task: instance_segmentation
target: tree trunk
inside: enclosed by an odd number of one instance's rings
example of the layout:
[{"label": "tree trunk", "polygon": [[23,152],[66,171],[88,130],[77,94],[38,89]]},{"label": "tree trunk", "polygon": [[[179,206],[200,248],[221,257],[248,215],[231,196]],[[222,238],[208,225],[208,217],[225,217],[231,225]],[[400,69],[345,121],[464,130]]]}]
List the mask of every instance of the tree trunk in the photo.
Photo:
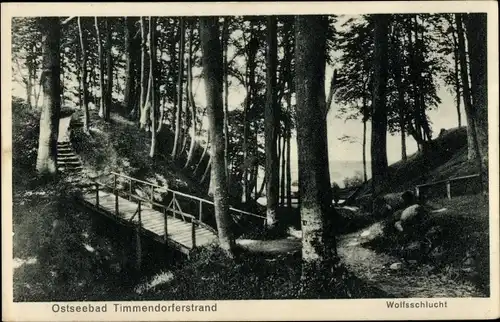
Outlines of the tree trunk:
[{"label": "tree trunk", "polygon": [[175,123],[175,131],[173,147],[171,155],[175,159],[179,152],[178,146],[181,139],[181,113],[183,109],[182,95],[183,89],[184,58],[185,28],[184,23],[184,19],[182,16],[180,19],[180,37],[179,58],[179,67],[178,80],[177,105]]},{"label": "tree trunk", "polygon": [[325,102],[319,102],[325,97],[319,93],[325,89],[320,87],[324,82],[320,78],[324,77],[326,45],[327,18],[320,16],[295,16],[296,38],[296,93],[297,97],[296,111],[298,155],[299,159],[299,188],[301,199],[300,211],[302,224],[302,294],[309,296],[317,296],[323,289],[331,287],[329,282],[339,282],[330,272],[335,272],[338,261],[335,238],[330,214],[331,207],[330,180],[328,170],[327,137],[327,131],[325,119]]},{"label": "tree trunk", "polygon": [[266,222],[269,227],[274,226],[277,220],[276,215],[276,209],[278,205],[279,189],[279,161],[277,153],[277,143],[279,119],[279,112],[276,100],[277,97],[276,92],[277,44],[276,17],[270,15],[267,19],[267,46],[266,69],[266,94],[265,117],[265,138],[266,172],[268,177],[268,181],[266,185],[266,196],[267,200],[266,205]]},{"label": "tree trunk", "polygon": [[152,159],[155,155],[156,147],[156,109],[157,105],[156,90],[156,82],[154,72],[156,69],[156,36],[155,38],[156,23],[155,18],[150,16],[149,19],[150,50],[150,73],[151,91],[150,89],[151,99],[150,115],[151,125],[151,141],[150,156]]},{"label": "tree trunk", "polygon": [[132,94],[133,90],[135,86],[135,66],[133,57],[134,57],[135,52],[133,49],[133,41],[132,39],[135,35],[135,31],[134,22],[131,17],[124,17],[125,21],[124,35],[125,51],[125,88],[123,105],[126,110],[130,110],[131,102],[133,101]]},{"label": "tree trunk", "polygon": [[95,21],[96,37],[98,52],[99,85],[100,89],[100,95],[99,116],[103,118],[105,115],[105,103],[104,101],[105,97],[104,88],[104,59],[103,55],[102,44],[100,36],[99,22],[97,17],[96,15],[94,19]]},{"label": "tree trunk", "polygon": [[475,119],[474,118],[475,111],[472,102],[470,90],[466,51],[462,18],[462,14],[457,13],[455,15],[457,26],[458,46],[460,65],[460,71],[462,82],[462,89],[464,101],[464,105],[466,113],[467,127],[468,156],[468,160],[476,160],[478,153],[478,143]]},{"label": "tree trunk", "polygon": [[57,175],[57,146],[59,126],[60,108],[60,44],[60,23],[58,17],[45,17],[41,18],[42,46],[43,53],[42,58],[43,69],[41,78],[44,96],[44,102],[40,119],[40,127],[36,168],[39,174]]},{"label": "tree trunk", "polygon": [[83,30],[81,22],[81,17],[78,17],[77,19],[81,49],[82,53],[81,58],[81,83],[80,81],[82,92],[82,101],[84,109],[84,131],[89,133],[89,123],[90,117],[88,103],[88,99],[87,76],[87,39],[83,34]]},{"label": "tree trunk", "polygon": [[109,122],[112,102],[113,86],[113,68],[112,47],[111,28],[109,22],[109,16],[105,20],[106,38],[107,56],[107,60],[106,64],[107,70],[106,96],[105,103],[105,120]]},{"label": "tree trunk", "polygon": [[366,141],[367,129],[366,122],[367,124],[367,119],[364,118],[363,121],[363,135],[362,148],[362,152],[363,170],[364,182],[365,184],[368,180],[367,175],[366,153]]},{"label": "tree trunk", "polygon": [[[462,127],[461,118],[461,97],[460,90],[461,88],[460,83],[459,58],[459,54],[456,28],[453,28],[452,32],[453,46],[454,74],[453,74],[455,86],[456,100],[456,105],[458,121],[458,127]],[[450,24],[454,23],[450,18]]]},{"label": "tree trunk", "polygon": [[[140,100],[138,109],[140,112],[140,118],[141,120],[144,113],[144,107],[146,103],[146,90],[147,92],[146,83],[146,39],[145,24],[144,17],[141,16],[140,19],[141,44],[141,52],[140,85]],[[140,126],[142,129],[144,126],[140,120]]]},{"label": "tree trunk", "polygon": [[[423,144],[424,144],[422,136],[421,128],[420,115],[419,111],[420,107],[419,94],[419,76],[413,39],[413,28],[412,30],[413,21],[411,17],[407,27],[408,37],[408,48],[410,64],[410,76],[411,82],[413,86],[412,91],[413,105],[413,109],[412,114],[415,125],[412,129],[411,133],[417,143],[418,151],[422,151]],[[411,124],[411,118],[409,122]],[[373,132],[373,126],[372,129]]]},{"label": "tree trunk", "polygon": [[[248,117],[252,101],[254,99],[253,94],[255,82],[255,58],[257,50],[258,42],[254,34],[254,23],[253,19],[250,23],[250,39],[247,45],[247,50],[248,58],[246,66],[247,90],[247,94],[243,114],[243,125],[244,129],[243,138],[243,163],[245,164],[248,157],[249,122],[249,117]],[[248,188],[248,169],[245,165],[243,169],[243,192],[242,194],[244,199],[243,202],[248,202],[251,192]]]},{"label": "tree trunk", "polygon": [[193,65],[192,61],[193,57],[193,26],[190,31],[189,44],[189,51],[187,71],[188,75],[188,98],[189,104],[191,108],[191,139],[190,146],[186,162],[183,168],[186,168],[191,162],[193,157],[195,145],[196,139],[195,141],[197,131],[196,122],[196,105],[194,100],[193,87],[193,76],[192,71]]},{"label": "tree trunk", "polygon": [[207,134],[207,141],[205,145],[204,149],[200,158],[193,172],[193,175],[195,175],[205,156],[208,149],[210,137],[210,129]]},{"label": "tree trunk", "polygon": [[374,77],[372,124],[371,156],[372,160],[372,193],[374,197],[378,196],[385,188],[388,180],[388,171],[387,152],[386,148],[387,142],[387,117],[386,94],[388,67],[388,35],[389,15],[374,15],[375,26],[374,39],[375,48],[374,53]]},{"label": "tree trunk", "polygon": [[281,180],[280,185],[281,189],[280,196],[280,205],[283,206],[285,205],[286,187],[285,188],[286,178],[286,154],[285,156],[286,150],[287,140],[285,135],[286,135],[285,131],[283,134],[281,156]]},{"label": "tree trunk", "polygon": [[[394,70],[394,79],[398,94],[398,102],[399,124],[401,135],[401,158],[403,161],[407,161],[406,144],[406,120],[408,112],[406,108],[406,103],[404,97],[405,94],[402,82],[403,76],[403,67],[401,57],[404,53],[403,45],[402,47],[399,42],[400,36],[399,31],[396,27],[396,31],[393,35],[393,42],[395,45],[395,50],[393,54],[395,59]],[[365,172],[365,183],[366,181],[366,170]],[[363,125],[366,127],[366,124]]]},{"label": "tree trunk", "polygon": [[229,21],[230,17],[225,17],[223,25],[223,44],[224,66],[224,120],[224,126],[225,148],[225,160],[226,174],[228,177],[230,172],[229,165],[229,144],[228,113],[229,115],[228,106],[229,89],[228,74],[228,63],[229,65],[228,52],[229,31],[228,29]]},{"label": "tree trunk", "polygon": [[211,150],[212,170],[211,176],[214,186],[214,206],[220,247],[232,258],[235,244],[234,237],[230,229],[229,202],[229,198],[224,159],[223,111],[222,95],[223,79],[223,68],[222,53],[219,37],[218,17],[202,17],[200,20],[200,34],[202,53],[203,72],[205,79],[205,84],[207,99],[207,110],[211,139]]},{"label": "tree trunk", "polygon": [[474,116],[476,135],[478,146],[477,160],[479,165],[482,185],[483,194],[487,196],[489,188],[488,171],[488,105],[487,60],[487,17],[485,13],[472,13],[468,14],[467,25],[467,36],[469,47],[471,82]]},{"label": "tree trunk", "polygon": [[287,112],[288,110],[287,116],[286,141],[286,153],[287,151],[286,160],[286,189],[287,203],[287,207],[291,208],[292,201],[291,182],[292,184],[291,173],[291,126],[290,122],[291,102],[291,92],[290,90],[287,99]]}]

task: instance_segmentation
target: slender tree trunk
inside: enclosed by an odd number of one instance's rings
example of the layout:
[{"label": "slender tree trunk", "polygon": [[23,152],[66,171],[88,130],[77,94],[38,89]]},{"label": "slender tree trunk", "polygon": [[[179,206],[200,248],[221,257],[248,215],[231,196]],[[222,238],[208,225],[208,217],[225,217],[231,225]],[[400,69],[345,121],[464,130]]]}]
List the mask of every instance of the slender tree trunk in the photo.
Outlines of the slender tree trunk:
[{"label": "slender tree trunk", "polygon": [[[147,41],[146,36],[144,16],[143,18],[141,15],[140,20],[141,46],[141,57],[140,80],[140,100],[138,110],[139,108],[140,119],[142,119],[144,112],[144,107],[146,103],[147,84],[146,83],[146,43]],[[144,126],[140,120],[140,127],[143,128]]]},{"label": "slender tree trunk", "polygon": [[385,189],[388,179],[388,173],[387,152],[386,148],[387,142],[387,117],[386,94],[388,67],[388,35],[389,15],[374,15],[375,24],[374,41],[375,45],[374,58],[374,77],[372,125],[371,156],[372,160],[372,189],[374,197],[378,196]]},{"label": "slender tree trunk", "polygon": [[103,119],[105,115],[105,105],[104,98],[105,100],[104,85],[104,59],[103,55],[102,44],[100,36],[100,31],[98,17],[96,16],[94,17],[96,33],[97,46],[98,50],[99,78],[100,96],[99,115]]},{"label": "slender tree trunk", "polygon": [[366,143],[367,129],[366,122],[367,124],[367,119],[364,118],[363,121],[363,135],[362,148],[362,152],[363,170],[364,182],[365,184],[368,180],[367,175],[366,153]]},{"label": "slender tree trunk", "polygon": [[42,36],[42,48],[43,52],[42,57],[42,75],[41,79],[44,93],[44,102],[40,119],[40,127],[36,168],[39,174],[44,174],[53,175],[57,174],[57,146],[59,126],[60,108],[60,100],[61,98],[60,87],[60,23],[58,17],[44,17],[40,20]]},{"label": "slender tree trunk", "polygon": [[234,237],[230,229],[229,202],[229,198],[224,159],[223,113],[222,90],[223,84],[223,71],[222,50],[220,45],[219,36],[218,17],[202,17],[200,20],[200,35],[202,51],[202,60],[207,98],[207,111],[212,145],[211,149],[212,171],[211,177],[214,185],[214,206],[220,247],[231,257],[233,256],[233,249],[235,245]]},{"label": "slender tree trunk", "polygon": [[423,145],[424,144],[422,136],[421,127],[419,108],[420,109],[419,103],[419,99],[418,92],[419,94],[418,80],[419,76],[418,73],[418,69],[416,61],[416,56],[414,48],[413,35],[413,28],[412,30],[413,22],[411,17],[407,27],[408,37],[408,48],[410,64],[410,77],[412,85],[413,110],[411,114],[413,115],[413,120],[415,124],[413,129],[412,134],[417,144],[418,151],[422,151]]},{"label": "slender tree trunk", "polygon": [[155,38],[156,23],[155,18],[150,16],[149,19],[150,50],[150,74],[151,90],[150,88],[151,100],[150,116],[151,124],[151,141],[150,156],[152,159],[155,155],[156,147],[156,115],[157,103],[156,92],[157,94],[156,86],[156,82],[154,72],[156,69],[156,36]]},{"label": "slender tree trunk", "polygon": [[466,114],[467,126],[468,152],[468,160],[476,160],[479,150],[475,120],[474,117],[475,113],[472,101],[469,83],[469,73],[467,63],[466,49],[462,17],[462,14],[457,13],[455,15],[457,26],[458,47],[460,64],[460,68],[462,83],[462,89]]},{"label": "slender tree trunk", "polygon": [[125,53],[125,88],[123,106],[124,104],[125,109],[130,110],[131,104],[133,100],[132,95],[133,90],[135,86],[135,66],[133,57],[134,57],[135,52],[133,49],[133,43],[134,43],[132,39],[135,35],[135,31],[134,22],[131,17],[124,17],[125,21],[124,35]]},{"label": "slender tree trunk", "polygon": [[179,151],[178,146],[181,139],[181,115],[183,108],[182,94],[183,90],[184,56],[185,28],[184,23],[184,19],[182,16],[180,19],[180,30],[181,38],[180,36],[179,63],[178,86],[177,108],[176,110],[175,127],[175,131],[173,149],[171,155],[173,159],[178,155]]},{"label": "slender tree trunk", "polygon": [[320,87],[324,82],[324,76],[326,53],[326,31],[328,26],[326,17],[320,16],[295,16],[296,44],[295,52],[296,60],[296,88],[297,102],[296,106],[297,138],[299,162],[299,188],[301,199],[300,211],[302,226],[302,288],[301,293],[306,296],[318,296],[321,291],[330,287],[330,282],[338,283],[337,279],[331,273],[335,273],[338,261],[335,238],[330,220],[333,217],[328,214],[331,209],[330,179],[328,170],[327,137],[327,131],[325,119],[325,107],[324,96],[319,93],[325,89]]},{"label": "slender tree trunk", "polygon": [[286,184],[287,208],[291,208],[292,201],[291,188],[292,179],[291,178],[291,122],[290,118],[291,108],[291,88],[287,95],[287,116],[286,139],[286,153],[287,151],[286,160]]},{"label": "slender tree trunk", "polygon": [[[453,74],[455,86],[456,100],[456,105],[458,121],[458,127],[462,127],[461,116],[461,90],[459,64],[459,54],[457,36],[455,27],[452,31],[453,46],[454,74]],[[454,23],[450,20],[450,24]]]},{"label": "slender tree trunk", "polygon": [[286,24],[287,28],[287,40],[285,44],[286,65],[287,80],[287,84],[288,90],[285,97],[287,107],[286,110],[286,129],[285,127],[286,143],[287,147],[286,148],[287,153],[286,158],[286,185],[287,207],[290,208],[292,207],[292,196],[291,185],[292,181],[291,174],[291,143],[292,121],[292,102],[291,104],[293,86],[294,76],[292,68],[293,50],[294,50],[292,40],[294,40],[293,31],[294,23],[293,25],[293,20]]},{"label": "slender tree trunk", "polygon": [[109,23],[109,17],[105,18],[106,39],[106,43],[107,51],[106,49],[107,56],[107,60],[106,64],[107,70],[107,76],[105,108],[105,120],[109,122],[112,102],[113,86],[113,71],[112,44],[111,31],[111,27]]},{"label": "slender tree trunk", "polygon": [[229,21],[230,17],[225,17],[223,25],[223,44],[224,66],[224,125],[225,147],[225,159],[226,173],[229,177],[230,172],[228,159],[229,159],[229,142],[228,113],[229,115],[228,106],[229,89],[228,74],[228,63],[229,65],[228,52],[229,31],[228,29]]},{"label": "slender tree trunk", "polygon": [[81,88],[83,92],[82,95],[82,101],[84,109],[84,131],[89,133],[89,123],[90,117],[88,103],[88,99],[87,76],[87,40],[83,33],[83,30],[81,21],[81,17],[78,17],[77,20],[78,25],[80,42],[82,55],[81,56],[82,61],[81,62]]},{"label": "slender tree trunk", "polygon": [[469,48],[471,83],[471,89],[474,107],[474,116],[476,135],[478,146],[478,152],[476,157],[479,165],[483,194],[488,197],[489,184],[488,175],[488,107],[487,58],[487,15],[484,13],[470,13],[467,19],[467,36]]},{"label": "slender tree trunk", "polygon": [[[258,42],[254,34],[254,22],[251,20],[250,27],[250,39],[247,45],[247,50],[248,58],[246,66],[247,90],[247,94],[243,114],[243,125],[244,129],[243,138],[243,163],[245,163],[248,158],[248,150],[249,128],[249,117],[248,117],[252,101],[254,99],[253,95],[255,82],[255,59]],[[243,202],[247,202],[249,200],[251,191],[248,188],[248,168],[244,166],[243,171]]]},{"label": "slender tree trunk", "polygon": [[207,141],[205,145],[204,149],[200,158],[193,172],[193,176],[194,175],[198,172],[197,171],[203,160],[206,155],[209,145],[210,135],[210,131],[209,129],[207,137]]},{"label": "slender tree trunk", "polygon": [[[396,30],[393,35],[393,39],[392,39],[396,49],[393,54],[395,59],[394,69],[394,78],[398,93],[398,101],[399,123],[400,130],[401,136],[401,158],[403,161],[407,161],[406,144],[406,119],[407,115],[406,104],[404,97],[405,94],[402,82],[403,76],[403,69],[401,57],[404,53],[404,49],[401,45],[399,41],[400,37],[399,31],[396,26]],[[365,183],[366,181],[366,172],[365,170]],[[364,108],[367,109],[366,105]],[[366,127],[366,124],[363,125]]]},{"label": "slender tree trunk", "polygon": [[266,94],[265,117],[265,141],[266,163],[266,172],[269,179],[266,185],[266,196],[267,200],[266,204],[267,208],[266,213],[266,222],[269,227],[274,226],[277,220],[276,215],[276,209],[278,205],[279,189],[279,161],[277,153],[277,144],[279,117],[279,112],[276,100],[277,97],[276,92],[277,49],[277,42],[276,19],[275,15],[267,17],[267,48],[266,71]]},{"label": "slender tree trunk", "polygon": [[283,206],[285,205],[285,197],[286,193],[285,189],[286,175],[286,158],[285,154],[286,150],[286,135],[284,131],[283,136],[282,142],[281,161],[281,180],[280,185],[281,189],[280,198],[280,205]]},{"label": "slender tree trunk", "polygon": [[197,131],[196,124],[196,107],[194,99],[193,88],[192,60],[193,52],[193,31],[194,27],[190,28],[189,46],[189,50],[187,71],[188,75],[188,82],[187,86],[188,90],[188,101],[191,108],[191,137],[190,146],[186,162],[183,168],[186,168],[191,162],[193,157],[195,145],[196,140],[195,139]]},{"label": "slender tree trunk", "polygon": [[[209,159],[205,168],[205,172],[204,170],[200,183],[202,183],[207,179],[205,178],[210,177],[209,175],[209,171],[211,168],[212,163],[212,159],[209,155]],[[209,191],[210,193],[210,189],[209,187]]]}]

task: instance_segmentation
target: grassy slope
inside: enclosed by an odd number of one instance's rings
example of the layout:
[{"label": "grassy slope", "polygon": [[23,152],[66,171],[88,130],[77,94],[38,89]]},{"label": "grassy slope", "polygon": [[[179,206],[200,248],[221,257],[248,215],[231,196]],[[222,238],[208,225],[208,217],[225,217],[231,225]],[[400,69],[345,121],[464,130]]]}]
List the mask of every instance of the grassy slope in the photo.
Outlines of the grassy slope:
[{"label": "grassy slope", "polygon": [[[465,127],[451,129],[433,141],[434,145],[427,156],[419,152],[409,156],[406,162],[399,161],[389,166],[389,172],[390,178],[389,187],[387,192],[397,192],[409,189],[413,189],[416,185],[440,180],[452,177],[457,177],[477,173],[477,166],[471,161],[467,160],[467,131]],[[371,178],[365,185],[365,187],[360,191],[360,195],[371,194]]]},{"label": "grassy slope", "polygon": [[[466,195],[455,197],[450,200],[443,198],[430,199],[426,202],[435,209],[446,208],[445,212],[434,214],[430,220],[429,225],[442,227],[443,233],[434,242],[443,252],[442,256],[436,257],[431,265],[452,279],[465,279],[470,280],[480,288],[486,295],[489,291],[489,213],[488,200],[479,195]],[[421,152],[410,156],[406,162],[400,161],[391,165],[389,170],[391,179],[387,192],[398,192],[414,188],[416,184],[428,183],[454,177],[458,177],[478,173],[475,162],[467,160],[467,149],[466,128],[461,127],[449,130],[442,136],[435,139],[435,146],[426,157]],[[400,257],[404,256],[401,247],[404,243],[393,235],[386,235],[373,241],[371,245],[377,252],[393,254]],[[361,191],[361,195],[368,195],[371,191],[371,179]],[[369,198],[361,198],[362,203],[367,202]],[[473,259],[467,261],[467,256]]]}]

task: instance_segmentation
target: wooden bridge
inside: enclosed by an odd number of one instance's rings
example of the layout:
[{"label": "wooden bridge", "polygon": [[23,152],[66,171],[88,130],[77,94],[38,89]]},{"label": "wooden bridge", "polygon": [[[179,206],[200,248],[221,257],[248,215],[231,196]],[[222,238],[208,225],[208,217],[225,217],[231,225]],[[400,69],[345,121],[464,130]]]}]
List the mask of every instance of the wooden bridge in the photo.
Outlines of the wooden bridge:
[{"label": "wooden bridge", "polygon": [[[136,238],[137,265],[140,269],[141,247],[141,236],[147,236],[161,243],[167,244],[189,256],[190,252],[197,247],[205,246],[217,242],[217,232],[215,228],[214,216],[205,216],[213,213],[213,202],[196,196],[191,195],[149,182],[137,179],[111,171],[110,176],[112,184],[96,180],[92,184],[87,186],[79,201],[85,206],[111,219],[118,224],[135,227]],[[265,225],[266,217],[230,207],[230,212],[233,217],[251,216],[259,220],[263,220]]]}]

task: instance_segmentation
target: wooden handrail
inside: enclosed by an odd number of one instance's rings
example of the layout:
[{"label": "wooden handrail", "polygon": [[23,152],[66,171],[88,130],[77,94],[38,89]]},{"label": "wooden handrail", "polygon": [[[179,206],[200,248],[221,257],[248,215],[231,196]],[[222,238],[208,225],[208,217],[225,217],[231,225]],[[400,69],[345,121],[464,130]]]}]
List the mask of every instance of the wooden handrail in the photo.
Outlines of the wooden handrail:
[{"label": "wooden handrail", "polygon": [[[114,172],[110,172],[111,174],[125,178],[129,180],[145,184],[154,187],[158,188],[167,192],[171,192],[177,195],[185,197],[191,199],[196,200],[200,202],[209,204],[210,205],[214,205],[214,202],[209,200],[188,194],[162,186],[149,182],[137,179],[120,173]],[[231,207],[230,206],[229,210],[246,215],[252,216],[263,219],[266,219],[266,217]]]},{"label": "wooden handrail", "polygon": [[474,175],[470,175],[459,177],[451,178],[443,180],[433,182],[419,185],[417,185],[415,186],[419,188],[423,187],[436,185],[445,183],[469,179],[477,177],[479,177],[479,174],[472,174]]}]

